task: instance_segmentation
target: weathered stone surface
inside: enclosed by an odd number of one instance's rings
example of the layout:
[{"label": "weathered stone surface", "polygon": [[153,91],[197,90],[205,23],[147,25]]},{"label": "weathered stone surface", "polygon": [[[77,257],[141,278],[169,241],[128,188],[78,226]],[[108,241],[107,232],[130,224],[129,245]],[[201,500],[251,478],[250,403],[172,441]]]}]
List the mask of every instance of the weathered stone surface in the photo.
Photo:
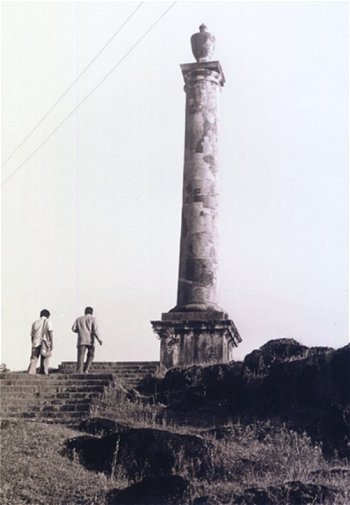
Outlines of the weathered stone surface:
[{"label": "weathered stone surface", "polygon": [[218,97],[222,81],[220,68],[208,68],[202,63],[196,63],[182,67],[185,81],[186,101],[186,121],[182,221],[177,306],[177,311],[181,312],[185,310],[202,311],[217,308],[217,256],[216,252],[218,244],[217,217],[217,211],[218,205],[216,183],[217,161],[217,131]]},{"label": "weathered stone surface", "polygon": [[279,364],[298,359],[302,359],[312,355],[323,354],[334,349],[326,347],[317,347],[309,348],[292,339],[276,339],[269,341],[259,349],[253,351],[245,357],[244,362],[252,371],[254,373],[258,375],[265,375],[269,373],[271,367]]},{"label": "weathered stone surface", "polygon": [[153,328],[161,340],[160,364],[162,369],[201,363],[210,363],[227,362],[232,359],[232,350],[241,340],[237,330],[233,323],[219,307],[217,297],[218,246],[217,141],[218,97],[225,80],[219,61],[208,61],[213,48],[215,37],[208,33],[205,26],[201,25],[199,33],[193,35],[191,41],[197,63],[183,64],[181,68],[185,83],[186,105],[185,149],[183,179],[182,217],[177,302],[176,306],[167,314],[162,314],[162,321],[151,321]]},{"label": "weathered stone surface", "polygon": [[197,312],[202,316],[197,320],[191,318],[196,313],[182,313],[172,312],[170,320],[158,321],[152,321],[153,327],[159,336],[161,341],[160,356],[160,361],[163,367],[167,369],[182,366],[189,366],[197,363],[206,364],[226,362],[230,360],[232,356],[232,350],[241,340],[237,330],[232,320],[228,319],[215,319],[215,315],[211,312]]},{"label": "weathered stone surface", "polygon": [[177,465],[181,465],[181,470],[187,472],[189,476],[199,477],[211,474],[210,445],[201,436],[181,435],[162,430],[148,429],[131,429],[125,432],[110,435],[100,438],[88,436],[74,438],[67,441],[66,446],[68,456],[78,455],[79,459],[87,468],[111,474],[112,472],[121,473],[131,480],[138,481],[145,478],[171,475],[177,472]]},{"label": "weathered stone surface", "polygon": [[122,490],[113,490],[107,494],[107,505],[191,505],[189,489],[189,482],[178,475],[173,476],[153,478],[146,479],[127,488]]},{"label": "weathered stone surface", "polygon": [[108,418],[95,417],[91,417],[83,420],[79,425],[78,429],[87,433],[94,435],[104,436],[113,433],[119,433],[127,430],[131,428]]},{"label": "weathered stone surface", "polygon": [[255,374],[264,374],[269,372],[270,366],[294,359],[307,357],[308,348],[293,339],[277,339],[275,340],[270,340],[259,349],[253,351],[245,357],[244,362]]},{"label": "weathered stone surface", "polygon": [[192,35],[191,38],[191,43],[192,51],[194,56],[197,61],[209,61],[209,60],[213,53],[215,48],[215,37],[207,31],[207,27],[203,24],[199,28],[199,32]]},{"label": "weathered stone surface", "polygon": [[171,310],[170,312],[162,314],[162,322],[185,323],[191,323],[191,322],[199,324],[201,322],[210,322],[215,323],[219,321],[225,321],[228,319],[228,315],[224,312],[219,310],[209,310],[204,311],[200,311],[194,312],[190,310],[183,312],[179,312]]},{"label": "weathered stone surface", "polygon": [[[307,432],[315,442],[322,442],[322,449],[325,455],[331,455],[336,449],[341,457],[350,457],[349,435],[350,431],[350,345],[338,350],[319,349],[315,352],[311,348],[304,358],[297,359],[293,351],[293,359],[286,358],[289,353],[280,349],[281,344],[290,349],[295,346],[295,341],[278,341],[278,354],[275,359],[270,355],[271,366],[264,367],[264,373],[257,375],[253,366],[241,362],[206,366],[194,366],[169,370],[162,381],[157,382],[157,400],[168,406],[164,414],[169,422],[180,419],[187,419],[204,427],[212,425],[213,421],[223,423],[230,419],[238,418],[249,423],[258,420],[282,419],[291,428]],[[151,391],[153,386],[149,383],[144,385]],[[282,355],[287,361],[278,362]],[[274,346],[269,344],[271,351]]]},{"label": "weathered stone surface", "polygon": [[65,454],[72,459],[78,457],[80,462],[88,469],[111,474],[112,472],[114,457],[118,450],[119,438],[119,434],[112,434],[105,437],[100,438],[90,435],[75,437],[66,441],[65,448]]},{"label": "weathered stone surface", "polygon": [[77,425],[83,419],[87,417],[91,409],[103,395],[104,391],[114,383],[114,378],[112,374],[68,374],[54,373],[48,376],[40,375],[30,375],[20,372],[11,372],[0,375],[1,393],[1,411],[3,419],[17,419],[21,418],[71,424]]},{"label": "weathered stone surface", "polygon": [[328,500],[333,500],[336,490],[323,485],[305,484],[299,481],[292,481],[278,486],[272,486],[264,488],[253,487],[245,490],[243,494],[233,497],[232,504],[237,505],[312,505],[323,504]]}]

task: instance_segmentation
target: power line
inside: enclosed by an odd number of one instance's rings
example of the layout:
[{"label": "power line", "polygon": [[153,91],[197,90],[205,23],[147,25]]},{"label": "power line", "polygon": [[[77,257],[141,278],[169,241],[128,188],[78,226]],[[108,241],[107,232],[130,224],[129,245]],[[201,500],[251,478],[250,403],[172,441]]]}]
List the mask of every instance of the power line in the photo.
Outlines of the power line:
[{"label": "power line", "polygon": [[2,186],[6,184],[9,179],[30,159],[38,152],[41,148],[56,132],[74,113],[94,92],[114,71],[126,58],[140,43],[161,20],[170,10],[178,1],[174,1],[156,20],[143,34],[133,45],[120,59],[116,64],[98,83],[77,105],[51,132],[39,145],[36,149],[29,154],[21,164],[16,167],[14,171],[5,178],[2,183]]},{"label": "power line", "polygon": [[3,167],[13,156],[18,150],[28,139],[41,124],[52,111],[64,97],[72,88],[82,76],[86,72],[102,53],[112,41],[120,32],[124,28],[131,18],[135,15],[137,10],[141,7],[144,2],[145,1],[141,1],[132,12],[110,38],[95,56],[88,64],[78,75],[75,79],[66,89],[54,103],[51,107],[25,137],[17,146],[14,150],[1,165]]}]

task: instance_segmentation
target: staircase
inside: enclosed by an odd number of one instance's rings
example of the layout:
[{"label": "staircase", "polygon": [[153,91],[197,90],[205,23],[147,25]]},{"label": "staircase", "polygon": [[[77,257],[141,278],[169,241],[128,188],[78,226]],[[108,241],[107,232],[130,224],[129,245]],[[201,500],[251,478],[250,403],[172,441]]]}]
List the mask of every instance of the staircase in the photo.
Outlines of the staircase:
[{"label": "staircase", "polygon": [[[112,373],[116,381],[122,384],[126,387],[134,387],[143,379],[154,375],[159,364],[159,362],[154,361],[152,362],[93,362],[89,372],[93,374],[97,373],[99,374]],[[66,374],[75,373],[76,371],[76,362],[62,362],[58,368],[58,372]]]},{"label": "staircase", "polygon": [[0,373],[1,409],[1,419],[24,419],[73,425],[78,423],[84,418],[89,417],[93,408],[102,397],[104,392],[116,382],[127,388],[135,387],[140,380],[155,373],[158,362],[127,362],[117,363],[99,362],[93,363],[89,374],[75,374],[76,362],[63,362],[56,371],[47,377],[42,375],[29,375],[24,372],[12,372]]}]

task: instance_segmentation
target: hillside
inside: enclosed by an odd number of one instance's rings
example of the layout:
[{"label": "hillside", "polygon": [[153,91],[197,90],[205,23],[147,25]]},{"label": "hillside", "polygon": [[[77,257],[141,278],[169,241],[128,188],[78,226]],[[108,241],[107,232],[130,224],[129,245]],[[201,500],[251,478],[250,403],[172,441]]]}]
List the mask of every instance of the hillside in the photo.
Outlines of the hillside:
[{"label": "hillside", "polygon": [[168,421],[187,420],[197,425],[207,426],[226,423],[233,420],[248,423],[258,421],[271,421],[282,423],[299,432],[306,432],[315,443],[321,444],[324,456],[331,456],[336,452],[342,457],[350,458],[350,344],[338,350],[327,348],[308,348],[291,339],[271,340],[259,349],[246,356],[244,362],[235,362],[204,367],[194,366],[189,368],[170,370],[162,380],[152,379],[145,381],[139,389],[143,394],[153,397],[155,401],[166,406],[162,414]]},{"label": "hillside", "polygon": [[111,388],[97,407],[93,417],[82,422],[78,431],[61,426],[16,421],[2,422],[2,480],[1,503],[5,505],[127,505],[239,505],[300,505],[304,504],[347,505],[350,501],[348,486],[350,476],[348,439],[350,415],[349,370],[350,346],[337,350],[321,348],[307,348],[292,340],[274,340],[247,356],[243,362],[170,370],[165,377],[145,379],[136,389]]}]

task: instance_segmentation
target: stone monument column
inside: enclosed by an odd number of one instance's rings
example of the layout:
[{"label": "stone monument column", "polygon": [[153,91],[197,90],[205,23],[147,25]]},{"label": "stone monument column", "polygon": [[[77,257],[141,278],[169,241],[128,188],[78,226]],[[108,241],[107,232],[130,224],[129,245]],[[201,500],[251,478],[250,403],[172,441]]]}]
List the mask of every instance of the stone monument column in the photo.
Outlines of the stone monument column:
[{"label": "stone monument column", "polygon": [[226,362],[232,359],[232,350],[241,340],[234,323],[217,304],[217,257],[218,235],[217,230],[218,208],[217,179],[217,139],[218,97],[225,80],[219,61],[210,61],[215,45],[215,37],[208,32],[205,25],[200,25],[200,31],[191,37],[191,46],[197,63],[183,64],[181,68],[185,84],[186,102],[185,154],[184,161],[182,217],[177,305],[167,313],[162,314],[162,321],[152,321],[153,329],[161,339],[161,351],[160,362],[164,369],[198,363]]}]

